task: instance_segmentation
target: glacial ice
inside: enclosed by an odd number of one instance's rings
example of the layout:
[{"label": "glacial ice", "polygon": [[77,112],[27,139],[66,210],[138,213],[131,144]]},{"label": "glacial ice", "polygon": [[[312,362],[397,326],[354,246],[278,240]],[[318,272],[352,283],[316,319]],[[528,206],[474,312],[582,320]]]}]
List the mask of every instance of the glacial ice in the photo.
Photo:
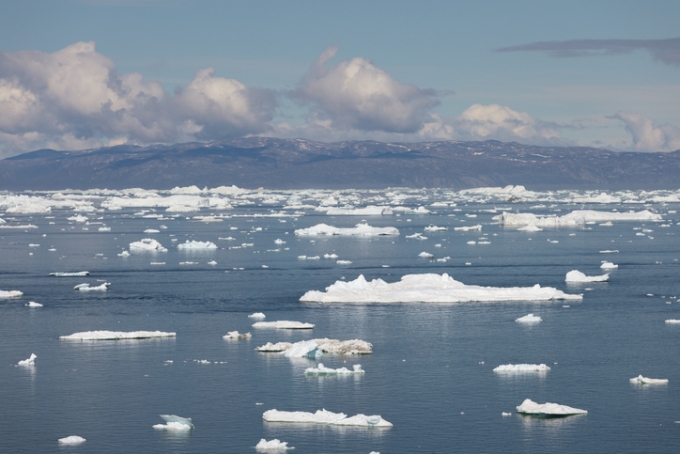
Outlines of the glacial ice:
[{"label": "glacial ice", "polygon": [[251,338],[252,337],[251,333],[240,333],[237,331],[232,331],[223,336],[223,339],[228,340],[241,340],[239,339],[247,340]]},{"label": "glacial ice", "polygon": [[134,242],[130,243],[129,248],[132,251],[146,251],[163,252],[167,252],[167,249],[161,245],[158,241],[150,238],[146,238],[139,241]]},{"label": "glacial ice", "polygon": [[20,366],[26,366],[24,367],[32,366],[35,364],[35,360],[37,357],[36,355],[32,353],[28,359],[23,360],[19,361],[17,365]]},{"label": "glacial ice", "polygon": [[529,399],[525,399],[521,405],[516,407],[516,412],[527,415],[553,417],[587,414],[586,410],[579,409],[553,403],[547,402],[544,404],[539,404]]},{"label": "glacial ice", "polygon": [[181,431],[189,431],[193,429],[194,425],[191,418],[186,418],[174,415],[160,415],[160,417],[166,421],[166,424],[157,424],[152,427],[158,430]]},{"label": "glacial ice", "polygon": [[49,276],[60,277],[78,277],[87,276],[90,274],[89,271],[81,271],[79,272],[55,272],[49,273]]},{"label": "glacial ice", "polygon": [[98,286],[92,286],[88,283],[79,284],[74,287],[74,290],[83,291],[107,291],[109,286],[112,284],[108,282],[105,282]]},{"label": "glacial ice", "polygon": [[255,313],[248,315],[249,318],[253,318],[262,319],[266,318],[266,316],[265,314],[261,312],[256,312],[258,313]]},{"label": "glacial ice", "polygon": [[320,362],[316,368],[312,367],[306,369],[305,372],[306,375],[317,375],[321,376],[330,375],[343,375],[364,374],[365,372],[361,367],[361,365],[355,364],[352,370],[343,367],[336,369],[326,367]]},{"label": "glacial ice", "polygon": [[123,250],[121,253],[117,254],[118,256],[123,257],[129,257],[131,255],[127,250]]},{"label": "glacial ice", "polygon": [[380,279],[375,279],[369,282],[361,274],[357,279],[347,282],[339,280],[326,288],[326,292],[310,290],[299,299],[303,302],[336,303],[403,303],[414,302],[439,303],[514,301],[582,300],[582,294],[568,294],[551,287],[542,287],[537,284],[532,287],[486,287],[471,285],[467,285],[455,280],[446,273],[440,275],[432,273],[404,275],[399,282],[388,283]]},{"label": "glacial ice", "polygon": [[32,301],[30,301],[25,305],[28,307],[35,308],[39,307],[43,307],[43,304]]},{"label": "glacial ice", "polygon": [[172,332],[150,331],[117,332],[113,331],[96,330],[98,331],[79,332],[65,336],[60,336],[60,340],[134,340],[141,339],[164,338],[172,338],[176,337],[176,333]]},{"label": "glacial ice", "polygon": [[252,325],[253,328],[263,328],[286,329],[313,329],[315,325],[310,323],[306,323],[295,321],[279,320],[281,321],[263,322],[257,322]]},{"label": "glacial ice", "polygon": [[0,299],[7,298],[15,298],[23,296],[23,292],[15,290],[8,291],[0,290]]},{"label": "glacial ice", "polygon": [[600,268],[605,270],[616,269],[618,268],[618,265],[611,262],[605,261],[601,264]]},{"label": "glacial ice", "polygon": [[418,256],[420,258],[429,259],[431,260],[435,258],[436,257],[432,254],[427,252],[422,251]]},{"label": "glacial ice", "polygon": [[321,338],[311,340],[296,342],[298,343],[282,342],[274,344],[270,342],[254,349],[259,352],[276,353],[287,352],[292,349],[292,352],[285,356],[292,357],[308,357],[313,352],[313,357],[320,354],[351,355],[363,355],[372,353],[372,343],[357,339],[342,341],[335,339]]},{"label": "glacial ice", "polygon": [[398,229],[391,227],[373,227],[367,224],[360,223],[353,228],[340,228],[331,226],[324,224],[318,224],[312,227],[303,229],[298,229],[294,231],[295,235],[302,236],[338,235],[347,236],[379,236],[388,235],[395,236],[399,235]]},{"label": "glacial ice", "polygon": [[464,226],[454,227],[454,231],[481,231],[482,229],[482,225],[480,224],[476,224],[478,225]]},{"label": "glacial ice", "polygon": [[360,414],[350,417],[343,413],[334,413],[324,409],[318,410],[314,413],[297,411],[296,412],[280,411],[274,409],[264,412],[263,416],[263,420],[270,422],[304,423],[313,424],[321,424],[345,426],[387,427],[393,427],[392,423],[388,422],[378,415],[366,415]]},{"label": "glacial ice", "polygon": [[501,365],[493,369],[493,372],[505,374],[513,374],[536,373],[544,373],[550,371],[550,367],[544,364],[508,364],[506,365]]},{"label": "glacial ice", "polygon": [[538,323],[542,321],[542,318],[538,316],[534,316],[534,314],[529,314],[527,315],[519,318],[515,320],[516,322],[521,323]]},{"label": "glacial ice", "polygon": [[643,377],[641,374],[637,377],[629,379],[631,383],[641,385],[664,385],[668,384],[669,380],[667,379],[656,379]]},{"label": "glacial ice", "polygon": [[345,207],[330,208],[326,210],[326,215],[332,216],[335,215],[357,215],[361,216],[384,215],[391,215],[394,213],[390,207],[380,206],[375,206],[371,205],[363,208],[343,208]]},{"label": "glacial ice", "polygon": [[572,270],[566,274],[565,281],[574,283],[593,282],[603,282],[608,280],[609,276],[608,274],[593,276],[588,276],[581,272],[577,270]]},{"label": "glacial ice", "polygon": [[431,232],[446,231],[449,229],[446,227],[432,225],[430,225],[424,228],[425,233],[426,232]]},{"label": "glacial ice", "polygon": [[664,323],[668,324],[680,324],[680,319],[668,319],[664,321],[666,322]]},{"label": "glacial ice", "polygon": [[282,451],[296,449],[293,447],[288,447],[288,442],[282,442],[277,439],[273,439],[269,441],[263,438],[258,443],[254,448],[259,452]]},{"label": "glacial ice", "polygon": [[637,212],[610,212],[590,210],[576,210],[563,216],[550,215],[548,216],[538,216],[532,213],[516,213],[504,212],[491,218],[498,221],[499,225],[510,227],[520,227],[533,224],[538,227],[572,227],[585,225],[588,222],[621,221],[647,221],[662,220],[661,215],[653,213],[648,210]]},{"label": "glacial ice", "polygon": [[59,439],[58,442],[61,445],[77,445],[82,443],[86,441],[86,439],[82,437],[74,435]]},{"label": "glacial ice", "polygon": [[217,249],[217,245],[209,241],[203,242],[199,241],[191,240],[177,246],[177,249],[182,250],[204,250]]}]

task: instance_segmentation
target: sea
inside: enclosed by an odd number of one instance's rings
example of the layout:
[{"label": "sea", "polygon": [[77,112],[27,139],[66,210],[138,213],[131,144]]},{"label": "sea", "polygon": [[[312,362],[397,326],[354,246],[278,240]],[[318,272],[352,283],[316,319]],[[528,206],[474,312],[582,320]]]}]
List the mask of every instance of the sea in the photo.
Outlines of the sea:
[{"label": "sea", "polygon": [[[35,227],[0,229],[0,290],[21,290],[23,297],[0,299],[0,453],[255,453],[260,439],[285,441],[297,453],[674,453],[680,450],[680,325],[664,322],[680,318],[680,202],[638,193],[637,203],[611,202],[577,202],[574,196],[537,198],[474,196],[449,192],[406,191],[383,190],[383,203],[398,199],[400,209],[384,215],[331,215],[308,206],[286,211],[286,198],[305,198],[292,191],[272,201],[265,193],[226,209],[196,208],[194,212],[170,213],[160,207],[99,208],[108,195],[80,195],[95,211],[56,206],[44,213],[0,212],[7,225]],[[571,294],[583,294],[583,300],[446,303],[302,303],[302,294],[364,275],[367,280],[399,281],[404,274],[445,273],[464,284],[497,287],[551,286]],[[560,216],[581,209],[611,212],[650,210],[663,220],[598,222],[527,232],[499,225],[493,218],[504,211]],[[373,345],[373,354],[296,359],[254,350],[267,342],[295,342],[318,338],[365,340]],[[324,409],[337,413],[379,415],[394,426],[387,428],[264,422],[262,414],[268,410],[313,412]],[[320,224],[350,228],[359,223],[399,229],[399,236],[299,236],[294,231]],[[60,336],[97,330],[175,332],[174,338],[108,341],[64,341]],[[525,416],[515,410],[527,398],[539,403],[552,402],[586,410],[588,414],[557,418]],[[250,313],[263,312],[267,321],[288,320],[315,324],[312,330],[255,329]],[[571,270],[599,276],[602,260],[617,264],[606,282],[567,284],[564,276]],[[365,373],[347,376],[307,376],[304,369],[322,364],[334,368],[361,365]],[[192,419],[194,430],[179,432],[154,429],[164,413]],[[545,374],[499,374],[492,370],[501,364],[549,365]],[[168,252],[133,252],[128,256],[117,255],[143,237],[158,240]],[[189,240],[214,242],[216,250],[180,250],[176,246]],[[108,291],[79,292],[73,287],[81,283],[100,284],[110,282]],[[666,385],[637,385],[629,379],[639,376],[669,380]],[[225,340],[222,336],[233,330],[253,334],[249,340]],[[87,440],[71,447],[57,441],[73,434]],[[514,321],[530,313],[542,318],[541,323],[525,324]],[[90,271],[86,277],[53,277],[49,273]],[[481,231],[455,231],[454,227],[481,224]],[[360,207],[367,193],[354,192],[354,204]],[[33,366],[17,365],[32,354],[38,356]],[[54,194],[30,195],[50,202]],[[433,254],[435,260],[419,257],[421,251]],[[88,221],[68,220],[81,213]],[[417,233],[428,239],[406,238]]]}]

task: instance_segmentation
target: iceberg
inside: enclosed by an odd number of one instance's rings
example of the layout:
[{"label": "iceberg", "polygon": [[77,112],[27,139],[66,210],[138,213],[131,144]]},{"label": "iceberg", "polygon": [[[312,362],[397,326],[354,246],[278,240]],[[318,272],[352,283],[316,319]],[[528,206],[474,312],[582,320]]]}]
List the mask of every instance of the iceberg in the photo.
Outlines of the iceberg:
[{"label": "iceberg", "polygon": [[343,413],[334,413],[324,409],[318,410],[314,413],[297,411],[295,412],[279,411],[274,409],[264,412],[263,419],[268,422],[282,422],[295,423],[322,424],[344,426],[386,427],[393,427],[392,423],[388,422],[378,415],[366,415],[360,414],[350,417]]},{"label": "iceberg", "polygon": [[251,333],[240,333],[237,331],[232,331],[223,336],[223,339],[228,340],[238,340],[242,339],[247,340],[251,338],[252,337]]},{"label": "iceberg", "polygon": [[353,228],[340,228],[331,226],[324,224],[319,224],[309,228],[295,230],[293,234],[300,236],[340,235],[343,236],[382,236],[386,235],[391,236],[399,236],[399,231],[394,227],[373,227],[367,224],[360,223]]},{"label": "iceberg", "polygon": [[538,284],[532,287],[485,287],[473,285],[467,285],[455,280],[446,273],[440,275],[432,273],[404,275],[399,282],[388,283],[379,278],[368,282],[362,274],[353,281],[345,282],[340,280],[326,288],[325,292],[312,290],[305,293],[299,300],[303,302],[334,303],[407,303],[412,302],[443,303],[517,301],[582,300],[582,294],[568,294],[551,287],[542,287]]},{"label": "iceberg", "polygon": [[360,365],[356,364],[354,365],[352,370],[343,367],[336,369],[326,367],[320,362],[316,368],[312,367],[306,369],[304,374],[309,375],[323,376],[330,375],[343,375],[364,374],[365,372]]},{"label": "iceberg", "polygon": [[83,291],[107,291],[109,286],[112,284],[108,282],[105,282],[98,286],[92,286],[88,283],[79,284],[74,287],[74,290]]},{"label": "iceberg", "polygon": [[477,224],[477,225],[468,226],[464,226],[454,227],[454,231],[480,231],[482,230],[482,226],[481,224]]},{"label": "iceberg", "polygon": [[355,339],[342,341],[335,339],[321,338],[294,343],[286,342],[281,342],[274,344],[270,342],[260,347],[255,348],[259,352],[266,352],[275,353],[286,352],[292,349],[292,352],[286,356],[293,357],[296,355],[303,357],[309,356],[309,352],[314,352],[314,357],[320,352],[323,354],[346,355],[363,355],[372,353],[372,344],[359,339]]},{"label": "iceberg", "polygon": [[203,242],[199,241],[191,240],[177,246],[177,249],[184,250],[204,250],[217,249],[217,245],[209,241]]},{"label": "iceberg", "polygon": [[553,403],[546,402],[545,404],[539,404],[529,399],[525,399],[521,405],[516,407],[517,413],[534,416],[551,417],[558,417],[574,415],[587,414],[586,410],[579,409]]},{"label": "iceberg", "polygon": [[131,255],[127,250],[123,250],[121,253],[117,254],[118,256],[123,257],[129,257]]},{"label": "iceberg", "polygon": [[32,301],[30,301],[25,305],[28,307],[35,308],[39,307],[43,307],[43,304]]},{"label": "iceberg", "polygon": [[174,415],[160,415],[160,417],[166,421],[166,424],[157,424],[152,427],[158,430],[181,431],[188,431],[193,430],[194,426],[191,418],[186,418]]},{"label": "iceberg", "polygon": [[310,323],[306,323],[295,321],[280,320],[282,321],[262,322],[257,322],[252,325],[253,328],[263,328],[286,329],[313,329],[315,325]]},{"label": "iceberg", "polygon": [[307,358],[314,359],[323,354],[319,348],[318,344],[313,340],[307,340],[303,341],[297,342],[291,345],[291,347],[284,351],[283,355],[290,358]]},{"label": "iceberg", "polygon": [[587,276],[583,273],[577,270],[572,270],[566,274],[565,281],[574,283],[593,282],[603,282],[608,280],[609,276],[608,274],[593,276]]},{"label": "iceberg", "polygon": [[74,435],[59,439],[58,442],[61,445],[77,445],[82,443],[86,441],[86,439],[82,437]]},{"label": "iceberg", "polygon": [[435,258],[436,257],[432,254],[427,252],[422,251],[418,256],[420,258],[429,259],[431,260]]},{"label": "iceberg", "polygon": [[262,346],[254,348],[256,351],[264,353],[280,353],[285,351],[291,348],[293,344],[289,342],[281,342],[274,344],[270,342]]},{"label": "iceberg", "polygon": [[266,316],[265,314],[261,312],[256,312],[258,313],[254,313],[247,316],[250,318],[262,319],[266,318]]},{"label": "iceberg", "polygon": [[55,272],[49,273],[49,276],[60,277],[78,277],[87,276],[90,274],[89,271],[81,271],[79,272]]},{"label": "iceberg", "polygon": [[150,331],[117,332],[113,331],[97,330],[99,331],[80,332],[65,336],[60,336],[60,340],[136,340],[141,339],[164,338],[176,337],[176,333],[172,332]]},{"label": "iceberg", "polygon": [[256,451],[261,452],[278,451],[282,451],[296,449],[293,447],[288,447],[288,442],[282,442],[277,439],[273,439],[269,441],[263,438],[258,443],[255,447]]},{"label": "iceberg", "polygon": [[544,216],[538,216],[532,213],[516,213],[504,212],[491,219],[498,221],[499,225],[510,227],[520,227],[532,224],[538,227],[550,227],[554,228],[563,227],[571,227],[582,226],[589,222],[626,221],[649,221],[662,220],[661,215],[653,213],[648,210],[637,212],[615,212],[588,210],[575,210],[568,214],[559,217],[554,215]]},{"label": "iceberg", "polygon": [[528,225],[521,227],[517,228],[518,231],[535,232],[542,231],[543,229],[537,226],[533,223],[529,223]]},{"label": "iceberg", "polygon": [[28,359],[23,360],[19,361],[17,365],[20,366],[24,366],[26,367],[35,365],[35,360],[37,357],[36,355],[32,353]]},{"label": "iceberg", "polygon": [[534,316],[534,314],[529,314],[527,315],[519,318],[515,320],[516,322],[521,323],[538,323],[542,321],[542,318],[538,316]]},{"label": "iceberg", "polygon": [[645,385],[664,385],[668,384],[669,380],[667,379],[655,379],[643,377],[641,374],[637,377],[629,379],[632,384]]},{"label": "iceberg", "polygon": [[0,290],[0,299],[7,298],[15,298],[23,296],[23,292],[15,290],[8,291]]},{"label": "iceberg", "polygon": [[603,269],[609,270],[612,269],[617,269],[618,267],[618,265],[611,262],[605,261],[601,264],[600,268]]},{"label": "iceberg", "polygon": [[506,365],[501,365],[493,369],[493,372],[504,374],[514,374],[537,373],[545,373],[550,371],[550,367],[544,364],[508,364]]},{"label": "iceberg", "polygon": [[161,245],[158,241],[150,238],[146,238],[139,241],[134,242],[130,243],[129,248],[132,251],[148,251],[163,252],[167,252],[167,249]]}]

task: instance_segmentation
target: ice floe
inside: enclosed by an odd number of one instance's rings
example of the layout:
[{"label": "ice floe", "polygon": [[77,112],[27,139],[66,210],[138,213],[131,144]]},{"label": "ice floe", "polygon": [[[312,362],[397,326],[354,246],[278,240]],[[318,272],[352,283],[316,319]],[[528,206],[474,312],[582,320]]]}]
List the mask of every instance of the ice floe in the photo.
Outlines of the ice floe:
[{"label": "ice floe", "polygon": [[258,443],[254,448],[259,452],[263,452],[282,451],[296,449],[293,447],[289,447],[287,442],[283,442],[277,439],[273,439],[268,441],[263,438]]},{"label": "ice floe", "polygon": [[59,439],[58,442],[61,445],[77,445],[82,443],[86,441],[86,439],[82,437],[74,435]]},{"label": "ice floe", "polygon": [[76,277],[89,276],[89,271],[81,271],[77,272],[55,272],[49,273],[49,276],[58,277]]},{"label": "ice floe", "polygon": [[88,283],[79,284],[74,287],[74,290],[81,291],[107,291],[109,286],[112,284],[108,282],[105,282],[97,286],[92,286]]},{"label": "ice floe", "polygon": [[563,216],[550,215],[542,216],[531,213],[515,213],[505,212],[493,217],[500,225],[508,227],[519,227],[533,225],[540,228],[547,227],[557,228],[558,227],[569,227],[582,226],[589,222],[612,221],[649,221],[662,220],[662,216],[646,210],[638,212],[617,212],[586,210],[576,210]]},{"label": "ice floe", "polygon": [[132,251],[146,251],[165,252],[168,250],[160,244],[156,239],[146,238],[129,244],[129,249]]},{"label": "ice floe", "polygon": [[287,353],[287,357],[316,357],[323,354],[344,355],[363,355],[372,353],[372,344],[363,340],[355,339],[342,341],[335,339],[322,338],[302,341],[295,343],[285,342],[281,342],[274,344],[270,342],[254,349],[259,352],[272,353]]},{"label": "ice floe", "polygon": [[455,280],[446,273],[440,275],[432,273],[404,275],[399,282],[388,283],[380,279],[375,279],[369,282],[361,274],[357,279],[347,282],[339,280],[327,287],[325,292],[312,290],[305,293],[299,300],[303,302],[336,303],[401,303],[416,302],[449,303],[472,302],[516,301],[582,300],[582,294],[567,294],[557,289],[550,287],[542,287],[538,284],[532,287],[485,287],[473,285],[467,285]]},{"label": "ice floe", "polygon": [[383,206],[368,206],[361,208],[354,208],[336,207],[325,210],[326,214],[331,216],[336,215],[357,215],[361,216],[382,215],[392,215],[393,213],[392,208]]},{"label": "ice floe", "polygon": [[318,224],[310,228],[298,229],[294,231],[295,235],[302,236],[315,236],[330,235],[353,236],[395,236],[399,235],[399,230],[394,227],[373,227],[365,223],[361,223],[352,228],[343,228],[335,227],[325,224]]},{"label": "ice floe", "polygon": [[335,369],[326,367],[320,362],[316,368],[312,367],[306,369],[305,372],[306,375],[315,375],[319,376],[332,375],[344,375],[363,374],[366,372],[362,369],[361,365],[355,364],[352,370],[343,367]]},{"label": "ice floe", "polygon": [[285,329],[313,329],[315,325],[314,324],[295,321],[279,320],[281,321],[261,322],[257,322],[252,325],[253,328],[262,328]]},{"label": "ice floe", "polygon": [[65,336],[60,336],[60,340],[135,340],[142,339],[165,338],[172,338],[176,337],[176,333],[172,332],[152,331],[115,332],[117,331],[96,330],[98,331],[79,332]]},{"label": "ice floe", "polygon": [[249,333],[240,333],[237,331],[232,331],[223,336],[223,339],[228,340],[247,340],[251,338],[252,334],[248,332]]},{"label": "ice floe", "polygon": [[217,249],[217,245],[209,241],[203,242],[199,241],[191,240],[177,246],[177,249],[184,250],[204,250]]},{"label": "ice floe", "polygon": [[537,373],[541,374],[550,371],[550,367],[544,364],[508,364],[506,365],[501,365],[493,369],[493,372],[504,374],[518,374]]},{"label": "ice floe", "polygon": [[607,270],[616,269],[618,268],[618,265],[611,262],[605,261],[601,264],[600,268],[603,269]]},{"label": "ice floe", "polygon": [[668,319],[664,321],[666,322],[664,323],[668,324],[680,324],[680,319]]},{"label": "ice floe", "polygon": [[630,383],[641,385],[664,385],[668,384],[669,380],[667,379],[656,379],[644,377],[641,375],[630,379]]},{"label": "ice floe", "polygon": [[573,415],[587,414],[588,412],[585,410],[574,408],[568,406],[547,402],[543,404],[539,404],[529,399],[525,399],[521,405],[516,407],[517,413],[528,415],[550,417],[568,416]]},{"label": "ice floe", "polygon": [[464,226],[454,227],[454,231],[481,231],[482,229],[482,225],[480,224],[476,224],[478,225]]},{"label": "ice floe", "polygon": [[430,232],[447,231],[449,227],[445,227],[433,225],[430,225],[424,228],[425,233],[426,232]]},{"label": "ice floe", "polygon": [[297,411],[293,412],[273,410],[264,411],[263,420],[270,422],[304,423],[311,424],[320,424],[344,426],[388,427],[392,427],[393,424],[385,420],[380,415],[369,415],[359,414],[349,417],[343,413],[334,413],[324,409],[318,410],[314,413]]},{"label": "ice floe", "polygon": [[9,298],[17,298],[22,296],[23,292],[17,290],[13,290],[9,291],[0,290],[0,299]]},{"label": "ice floe", "polygon": [[34,308],[43,307],[43,304],[32,301],[30,301],[25,305],[28,307]]},{"label": "ice floe", "polygon": [[258,312],[248,315],[249,318],[263,319],[267,317],[266,316],[264,313],[260,312]]},{"label": "ice floe", "polygon": [[436,257],[432,254],[427,252],[422,251],[418,256],[420,258],[429,259],[431,260],[435,258]]},{"label": "ice floe", "polygon": [[603,282],[609,280],[609,274],[606,274],[594,276],[588,276],[581,272],[577,270],[572,270],[566,274],[565,281],[573,283],[594,282]]},{"label": "ice floe", "polygon": [[191,418],[186,418],[174,415],[161,415],[159,416],[167,422],[164,424],[159,424],[153,425],[153,428],[158,430],[179,431],[183,432],[192,430],[194,427],[194,425]]},{"label": "ice floe", "polygon": [[538,323],[542,321],[542,318],[533,314],[529,314],[527,315],[516,319],[515,322],[522,323]]},{"label": "ice floe", "polygon": [[36,355],[32,353],[28,359],[23,360],[19,361],[17,365],[26,367],[35,365],[35,360],[37,357]]}]

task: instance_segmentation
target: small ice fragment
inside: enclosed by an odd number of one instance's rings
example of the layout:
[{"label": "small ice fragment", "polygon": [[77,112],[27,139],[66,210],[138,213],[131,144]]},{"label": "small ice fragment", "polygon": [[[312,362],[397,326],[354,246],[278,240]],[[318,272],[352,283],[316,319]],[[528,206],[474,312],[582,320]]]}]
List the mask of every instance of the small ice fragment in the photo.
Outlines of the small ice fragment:
[{"label": "small ice fragment", "polygon": [[529,399],[526,399],[520,406],[516,407],[516,411],[522,414],[538,416],[566,416],[582,414],[587,414],[586,410],[574,408],[554,403],[547,402],[544,404],[539,404]]},{"label": "small ice fragment", "polygon": [[306,369],[305,372],[306,375],[315,375],[319,376],[332,375],[345,375],[360,374],[364,374],[365,372],[359,364],[354,364],[352,370],[343,367],[336,369],[326,367],[320,362],[316,368],[312,367]]},{"label": "small ice fragment", "polygon": [[237,340],[242,339],[247,340],[251,338],[252,337],[251,333],[240,333],[237,331],[232,331],[223,336],[223,339],[228,340]]},{"label": "small ice fragment", "polygon": [[265,314],[261,312],[256,312],[258,313],[254,313],[247,316],[250,318],[253,318],[262,319],[266,318]]},{"label": "small ice fragment", "polygon": [[253,328],[263,328],[286,329],[313,329],[315,325],[314,324],[295,321],[279,320],[281,321],[263,322],[257,322],[253,324]]},{"label": "small ice fragment", "polygon": [[505,365],[501,365],[493,369],[493,372],[507,374],[539,373],[545,373],[550,371],[550,367],[544,364],[509,364]]},{"label": "small ice fragment", "polygon": [[352,261],[346,260],[338,260],[337,259],[336,264],[341,265],[348,265],[352,264]]},{"label": "small ice fragment", "polygon": [[213,266],[217,265],[217,262],[214,260],[210,260],[212,261],[207,262],[207,264]]},{"label": "small ice fragment", "polygon": [[130,255],[130,254],[127,250],[123,250],[121,253],[117,254],[118,256],[123,257],[129,257]]},{"label": "small ice fragment", "polygon": [[641,385],[664,385],[668,384],[669,380],[667,379],[655,379],[644,377],[641,374],[637,377],[629,379],[631,383]]},{"label": "small ice fragment", "polygon": [[418,257],[426,259],[430,259],[431,260],[435,258],[436,257],[432,254],[427,252],[421,252],[418,256]]},{"label": "small ice fragment", "polygon": [[295,412],[279,411],[274,409],[264,412],[263,419],[269,422],[285,422],[296,423],[323,424],[343,426],[387,427],[392,427],[392,423],[388,422],[378,415],[368,415],[360,414],[350,417],[343,413],[335,413],[325,410],[318,410],[314,413],[297,411]]},{"label": "small ice fragment", "polygon": [[512,416],[512,413],[506,412],[502,412],[502,416],[505,417],[507,417]]},{"label": "small ice fragment", "polygon": [[108,282],[105,282],[98,286],[92,286],[88,283],[79,284],[74,287],[74,290],[83,291],[107,291],[109,286],[112,284]]},{"label": "small ice fragment", "polygon": [[155,429],[161,430],[180,431],[191,431],[194,427],[191,418],[185,418],[174,415],[160,415],[160,417],[166,421],[166,424],[157,424],[152,427]]},{"label": "small ice fragment", "polygon": [[86,441],[86,439],[82,437],[74,435],[59,439],[58,442],[61,445],[77,445],[82,443]]},{"label": "small ice fragment", "polygon": [[204,242],[192,240],[191,241],[187,240],[186,242],[177,246],[177,249],[182,250],[204,250],[217,249],[217,245],[209,241]]},{"label": "small ice fragment", "polygon": [[668,319],[664,321],[666,322],[664,323],[668,324],[680,324],[680,319]]},{"label": "small ice fragment", "polygon": [[611,262],[605,261],[601,264],[600,268],[603,269],[614,269],[618,268],[618,265]]},{"label": "small ice fragment", "polygon": [[527,315],[519,318],[515,320],[516,322],[521,323],[537,323],[542,321],[542,318],[538,316],[534,316],[534,314],[529,314]]},{"label": "small ice fragment", "polygon": [[588,276],[581,272],[577,270],[572,270],[566,274],[565,281],[573,283],[578,282],[578,283],[589,282],[603,282],[608,280],[609,276],[608,274],[593,276]]},{"label": "small ice fragment", "polygon": [[19,361],[17,365],[19,366],[23,366],[27,367],[35,365],[35,360],[37,357],[36,355],[32,353],[28,359],[23,360]]},{"label": "small ice fragment", "polygon": [[78,272],[55,272],[49,273],[49,276],[58,277],[81,277],[90,275],[89,271],[80,271]]},{"label": "small ice fragment", "polygon": [[36,308],[39,307],[43,307],[43,304],[32,301],[31,301],[25,305],[28,307]]},{"label": "small ice fragment", "polygon": [[156,229],[147,229],[142,232],[144,233],[148,233],[146,234],[155,233],[160,233],[160,231]]},{"label": "small ice fragment", "polygon": [[290,450],[294,449],[294,447],[288,447],[288,442],[282,442],[278,439],[274,439],[269,441],[263,438],[258,443],[254,448],[259,452],[281,451]]}]

